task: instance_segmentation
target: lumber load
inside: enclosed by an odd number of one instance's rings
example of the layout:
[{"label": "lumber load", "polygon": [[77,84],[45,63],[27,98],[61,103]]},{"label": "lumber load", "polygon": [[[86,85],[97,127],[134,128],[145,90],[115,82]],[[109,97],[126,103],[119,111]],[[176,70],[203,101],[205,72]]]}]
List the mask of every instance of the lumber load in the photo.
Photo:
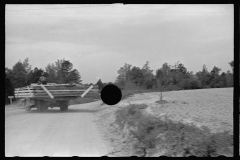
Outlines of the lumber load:
[{"label": "lumber load", "polygon": [[[88,86],[80,86],[65,84],[49,84],[41,86],[41,85],[36,84],[32,84],[29,86],[15,89],[14,94],[15,92],[15,97],[50,97],[52,98],[62,96],[60,97],[69,96],[80,96],[90,87]],[[93,94],[98,93],[98,88],[99,87],[95,86],[87,93],[89,94]]]}]

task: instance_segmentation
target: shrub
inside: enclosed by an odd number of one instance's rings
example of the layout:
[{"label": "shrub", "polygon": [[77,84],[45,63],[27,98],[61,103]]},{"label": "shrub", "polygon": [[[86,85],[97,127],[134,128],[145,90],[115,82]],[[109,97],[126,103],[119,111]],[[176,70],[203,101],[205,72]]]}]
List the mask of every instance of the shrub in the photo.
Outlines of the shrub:
[{"label": "shrub", "polygon": [[200,89],[201,87],[201,82],[198,80],[191,80],[190,85],[190,89]]},{"label": "shrub", "polygon": [[201,82],[199,80],[195,79],[184,79],[184,80],[180,82],[180,85],[182,89],[187,89],[185,90],[190,89],[200,89],[201,87]]},{"label": "shrub", "polygon": [[231,135],[227,132],[215,133],[211,133],[209,129],[206,127],[199,128],[193,125],[185,124],[179,122],[175,122],[168,119],[164,121],[157,118],[151,115],[144,114],[138,109],[147,107],[143,104],[140,105],[130,105],[121,109],[116,112],[116,121],[119,125],[121,130],[123,127],[123,123],[136,128],[136,129],[130,131],[131,137],[132,138],[136,139],[135,143],[133,146],[133,151],[138,155],[145,156],[149,155],[150,151],[155,150],[155,152],[162,152],[156,148],[164,148],[166,151],[165,155],[170,156],[181,156],[186,157],[192,155],[199,157],[214,157],[223,154],[233,155],[233,135]]},{"label": "shrub", "polygon": [[169,84],[168,86],[164,88],[164,91],[170,91],[179,90],[180,89],[177,85]]},{"label": "shrub", "polygon": [[131,104],[116,111],[116,122],[120,127],[122,129],[124,125],[125,124],[129,122],[129,119],[133,117],[134,115],[134,119],[137,119],[137,117],[141,117],[142,116],[140,111],[139,110],[139,109],[143,109],[147,108],[147,105],[143,104]]}]

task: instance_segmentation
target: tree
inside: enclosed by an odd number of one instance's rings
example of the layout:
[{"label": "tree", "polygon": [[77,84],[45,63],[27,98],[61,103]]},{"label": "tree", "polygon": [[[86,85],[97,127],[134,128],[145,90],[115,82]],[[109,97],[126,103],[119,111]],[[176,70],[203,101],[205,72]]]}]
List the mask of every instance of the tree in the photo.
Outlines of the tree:
[{"label": "tree", "polygon": [[181,83],[182,89],[187,89],[185,90],[192,89],[199,89],[201,86],[201,82],[197,79],[185,79],[181,82],[182,84]]},{"label": "tree", "polygon": [[161,78],[161,83],[164,87],[165,86],[169,85],[170,81],[170,78],[171,66],[169,65],[165,62],[162,66],[161,68],[156,70],[156,77],[157,79]]},{"label": "tree", "polygon": [[56,66],[55,68],[54,64],[48,64],[46,68],[45,69],[48,74],[47,81],[49,83],[56,83],[57,81],[57,77]]},{"label": "tree", "polygon": [[133,67],[129,64],[125,63],[125,65],[118,70],[118,74],[119,74],[116,80],[116,83],[122,85],[120,86],[125,86],[126,83],[129,79],[129,72],[131,71],[131,67]]},{"label": "tree", "polygon": [[220,77],[220,88],[227,87],[227,79],[226,74],[227,73],[223,72]]},{"label": "tree", "polygon": [[62,84],[60,83],[64,83],[63,76],[62,77],[62,72],[61,67],[62,69],[62,63],[66,60],[64,59],[60,60],[57,60],[57,62],[55,62],[55,68],[56,78],[56,82],[54,83]]},{"label": "tree", "polygon": [[65,60],[61,65],[61,70],[63,81],[63,83],[69,83],[70,81],[69,80],[69,76],[71,72],[73,65],[70,61]]},{"label": "tree", "polygon": [[131,80],[135,85],[140,86],[142,86],[144,81],[143,73],[142,72],[140,68],[138,67],[136,67],[134,66],[129,73],[130,82]]},{"label": "tree", "polygon": [[82,80],[81,79],[80,72],[79,74],[78,70],[75,69],[71,71],[68,78],[69,83],[72,83],[81,84]]},{"label": "tree", "polygon": [[59,84],[66,83],[72,83],[81,84],[82,80],[81,81],[81,76],[78,70],[77,69],[73,69],[73,65],[70,61],[63,59],[59,60],[58,59],[55,63],[55,65],[53,64],[48,64],[46,68],[46,71],[48,75],[47,80],[50,83],[55,83]]},{"label": "tree", "polygon": [[234,60],[230,62],[229,61],[229,65],[230,65],[232,69],[232,73],[234,73]]},{"label": "tree", "polygon": [[[29,74],[29,79],[28,77],[27,85],[30,85],[32,83],[38,83],[39,79],[41,75],[44,71],[43,69],[38,69],[36,66],[33,71],[32,69]],[[48,83],[48,80],[47,81]]]},{"label": "tree", "polygon": [[8,95],[9,96],[14,96],[14,88],[10,79],[7,74],[6,69],[5,67],[5,104],[8,103],[9,103]]},{"label": "tree", "polygon": [[14,80],[15,80],[12,69],[10,69],[6,67],[5,68],[5,74],[6,74],[8,79],[10,80],[12,85],[13,85]]},{"label": "tree", "polygon": [[142,70],[146,72],[147,73],[152,73],[153,70],[150,70],[149,63],[149,61],[146,61],[146,62],[142,68]]},{"label": "tree", "polygon": [[209,76],[210,76],[205,64],[204,64],[202,68],[202,71],[197,72],[196,75],[201,82],[202,86],[202,88],[206,88],[210,83],[210,81]]},{"label": "tree", "polygon": [[178,72],[183,73],[181,74],[186,74],[187,70],[181,62],[180,64],[178,64],[177,68]]},{"label": "tree", "polygon": [[211,72],[210,76],[211,78],[210,77],[211,81],[210,84],[211,88],[219,88],[220,86],[220,80],[219,73],[221,70],[221,68],[219,68],[215,66],[214,66]]},{"label": "tree", "polygon": [[145,89],[149,89],[153,88],[154,84],[154,75],[152,74],[153,70],[150,69],[149,65],[149,61],[147,61],[144,65],[141,70],[143,78],[143,87],[147,88]]},{"label": "tree", "polygon": [[177,68],[179,64],[179,60],[176,64],[175,62],[175,65],[171,67],[171,72],[174,72],[172,71],[178,72],[178,68]]},{"label": "tree", "polygon": [[56,63],[56,68],[55,66],[56,70],[55,73],[57,73],[56,78],[59,78],[58,83],[75,83],[80,84],[82,80],[81,79],[80,73],[79,73],[77,69],[73,69],[73,65],[70,61],[66,60],[62,59],[64,60],[58,60]]},{"label": "tree", "polygon": [[219,73],[221,70],[221,68],[219,68],[215,66],[214,66],[211,72],[212,75],[219,75]]},{"label": "tree", "polygon": [[227,86],[228,87],[233,87],[234,80],[233,75],[229,70],[228,70],[226,74]]},{"label": "tree", "polygon": [[96,84],[97,86],[98,84],[99,94],[101,91],[105,85],[106,84],[103,84],[101,80],[100,78]]},{"label": "tree", "polygon": [[22,62],[22,64],[24,68],[28,75],[30,73],[31,69],[31,64],[30,66],[28,61],[30,60],[27,58]]},{"label": "tree", "polygon": [[22,87],[26,86],[27,80],[27,71],[26,71],[24,66],[22,62],[19,59],[19,62],[18,62],[14,65],[12,70],[13,76],[13,81],[12,81],[14,88]]},{"label": "tree", "polygon": [[169,76],[169,75],[171,71],[171,66],[169,65],[165,62],[160,69],[162,71],[157,74],[162,74],[162,77]]}]

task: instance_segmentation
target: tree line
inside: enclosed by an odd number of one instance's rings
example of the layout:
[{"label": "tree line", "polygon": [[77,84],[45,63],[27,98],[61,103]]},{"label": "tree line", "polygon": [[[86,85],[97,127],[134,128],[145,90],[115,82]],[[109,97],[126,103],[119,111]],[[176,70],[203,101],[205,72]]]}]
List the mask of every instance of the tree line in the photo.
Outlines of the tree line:
[{"label": "tree line", "polygon": [[161,89],[166,91],[177,90],[197,89],[210,88],[216,88],[233,87],[233,83],[234,61],[228,62],[232,69],[232,74],[229,70],[226,72],[222,72],[220,75],[221,68],[214,66],[212,70],[208,72],[206,65],[203,65],[202,70],[194,74],[191,70],[190,73],[183,64],[178,62],[173,65],[169,65],[168,63],[164,63],[161,68],[157,69],[155,75],[149,66],[149,61],[147,61],[142,68],[141,68],[125,63],[125,65],[118,70],[118,76],[116,79],[115,83],[119,86],[123,87],[130,83],[138,87],[145,89]]},{"label": "tree line", "polygon": [[[149,61],[147,61],[142,68],[125,63],[125,65],[118,70],[118,75],[115,82],[113,83],[122,88],[130,84],[145,89],[158,89],[165,91],[178,90],[195,89],[212,88],[216,88],[233,87],[234,61],[228,62],[232,69],[232,74],[229,70],[220,74],[221,68],[214,66],[212,70],[208,71],[206,65],[203,65],[202,70],[194,74],[191,70],[190,73],[183,64],[178,62],[173,65],[169,65],[166,61],[160,68],[156,70],[155,75],[149,66]],[[45,71],[42,69],[36,67],[32,70],[27,57],[23,62],[19,61],[14,65],[12,69],[5,67],[5,102],[9,102],[8,96],[14,96],[14,88],[24,87],[33,83],[37,83],[42,73],[45,72],[46,74],[48,84],[49,83],[58,83],[56,84],[72,83],[81,84],[81,77],[79,72],[77,69],[73,69],[73,64],[69,61],[64,59],[58,60],[54,63],[49,64],[45,67]],[[110,83],[103,83],[104,85],[111,84]]]},{"label": "tree line", "polygon": [[44,72],[47,79],[47,83],[54,83],[61,84],[72,83],[81,84],[81,76],[78,70],[77,69],[73,69],[73,64],[69,61],[64,59],[58,60],[55,63],[49,64],[45,67],[45,71],[44,69],[35,67],[34,69],[31,69],[31,65],[29,64],[29,60],[27,57],[22,63],[20,60],[14,65],[12,69],[5,67],[5,103],[9,102],[8,97],[9,96],[13,96],[14,94],[14,88],[17,88],[26,86],[31,84],[32,83],[38,83],[38,81],[42,73]]}]

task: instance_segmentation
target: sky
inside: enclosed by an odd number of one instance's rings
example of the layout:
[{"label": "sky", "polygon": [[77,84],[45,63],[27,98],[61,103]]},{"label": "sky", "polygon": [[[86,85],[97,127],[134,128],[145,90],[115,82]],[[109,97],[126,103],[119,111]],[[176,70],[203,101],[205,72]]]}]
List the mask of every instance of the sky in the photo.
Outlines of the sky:
[{"label": "sky", "polygon": [[145,4],[134,5],[112,4],[105,4],[85,5],[6,5],[5,12],[5,67],[12,68],[17,62],[28,58],[32,69],[36,67],[44,69],[49,64],[55,63],[59,59],[69,60],[73,65],[73,69],[77,69],[80,72],[82,83],[96,83],[99,78],[104,82],[114,82],[118,75],[118,71],[125,63],[142,68],[146,61],[149,61],[149,65],[155,75],[157,69],[161,68],[162,64],[166,62],[170,65],[173,65],[179,61],[190,71],[194,73],[201,71],[204,64],[210,72],[214,66],[221,68],[223,72],[231,71],[231,67],[228,63],[233,60],[234,54],[233,49],[234,21],[233,4],[186,5],[162,4],[149,5]]}]

